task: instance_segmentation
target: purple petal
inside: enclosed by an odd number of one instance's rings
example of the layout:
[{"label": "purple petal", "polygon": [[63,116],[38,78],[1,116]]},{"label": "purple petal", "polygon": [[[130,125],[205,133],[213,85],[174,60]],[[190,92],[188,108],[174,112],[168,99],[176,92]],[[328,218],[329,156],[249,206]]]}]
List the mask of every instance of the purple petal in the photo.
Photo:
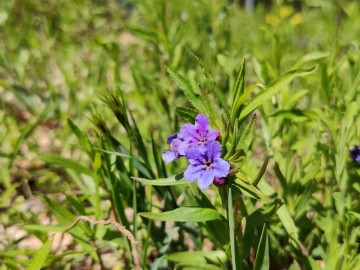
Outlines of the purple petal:
[{"label": "purple petal", "polygon": [[165,164],[168,164],[173,161],[178,157],[177,153],[176,153],[171,149],[167,149],[169,150],[165,150],[162,154],[162,159],[164,160]]},{"label": "purple petal", "polygon": [[206,161],[204,153],[205,153],[206,149],[204,146],[204,144],[199,144],[201,145],[192,145],[187,149],[186,149],[185,154],[186,160],[187,158],[190,163],[205,163]]},{"label": "purple petal", "polygon": [[179,138],[175,139],[173,139],[171,143],[171,149],[177,153],[179,152],[179,148],[182,146],[180,145],[184,142]]},{"label": "purple petal", "polygon": [[180,155],[185,155],[185,153],[189,147],[189,143],[188,141],[184,141],[180,143],[177,149]]},{"label": "purple petal", "polygon": [[170,145],[172,141],[178,137],[178,134],[176,133],[168,137],[167,141],[167,145],[168,143]]},{"label": "purple petal", "polygon": [[211,160],[216,159],[214,158],[219,158],[221,155],[222,148],[220,143],[218,141],[214,141],[212,142],[208,142],[204,144],[204,146],[206,150],[206,156]]},{"label": "purple petal", "polygon": [[211,184],[214,180],[214,175],[213,170],[209,169],[205,170],[203,170],[202,173],[198,179],[198,182],[200,189],[204,189],[210,186]]},{"label": "purple petal", "polygon": [[194,126],[196,125],[189,124],[185,124],[181,127],[180,132],[180,134],[183,139],[184,137],[184,140],[199,140],[201,139],[196,127]]},{"label": "purple petal", "polygon": [[199,113],[196,117],[195,121],[195,125],[196,127],[199,131],[199,133],[202,133],[207,131],[209,127],[209,120],[206,115],[200,114]]},{"label": "purple petal", "polygon": [[230,168],[230,166],[228,162],[220,158],[216,158],[213,163],[212,166],[213,172],[216,177],[225,177],[228,175]]},{"label": "purple petal", "polygon": [[206,136],[207,141],[214,141],[219,137],[220,133],[218,130],[208,130]]},{"label": "purple petal", "polygon": [[193,182],[198,180],[202,173],[204,169],[204,166],[200,163],[196,165],[191,164],[188,166],[184,172],[184,178],[189,182]]}]

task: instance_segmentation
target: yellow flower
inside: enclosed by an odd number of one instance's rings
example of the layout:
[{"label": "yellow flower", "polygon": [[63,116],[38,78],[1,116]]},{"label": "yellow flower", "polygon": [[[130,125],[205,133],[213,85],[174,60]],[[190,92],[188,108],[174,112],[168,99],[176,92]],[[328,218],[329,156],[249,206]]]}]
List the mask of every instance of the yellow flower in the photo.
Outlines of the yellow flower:
[{"label": "yellow flower", "polygon": [[282,18],[282,19],[287,17],[293,13],[293,8],[289,6],[282,6],[281,8],[280,6],[279,13],[280,18]]},{"label": "yellow flower", "polygon": [[304,19],[303,20],[303,15],[300,13],[296,13],[294,16],[293,15],[289,21],[290,24],[293,25],[298,25],[302,23],[303,23]]}]

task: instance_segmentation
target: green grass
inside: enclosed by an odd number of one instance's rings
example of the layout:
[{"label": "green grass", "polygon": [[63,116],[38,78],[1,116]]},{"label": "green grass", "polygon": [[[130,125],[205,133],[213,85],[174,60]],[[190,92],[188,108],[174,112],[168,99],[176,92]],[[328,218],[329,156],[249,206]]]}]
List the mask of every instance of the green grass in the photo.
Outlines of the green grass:
[{"label": "green grass", "polygon": [[[131,269],[138,252],[142,269],[229,269],[282,269],[359,269],[360,166],[349,157],[349,149],[360,144],[360,4],[356,1],[301,1],[301,11],[294,8],[291,1],[278,1],[269,6],[258,5],[252,13],[232,1],[133,0],[127,7],[117,1],[60,1],[13,0],[0,2],[0,269],[80,269],[86,266],[108,269]],[[165,166],[160,153],[167,148],[166,138],[187,122],[192,122],[197,113],[205,113],[211,119],[211,127],[220,130],[224,156],[236,171],[228,186],[203,190],[180,179],[188,163],[182,159]],[[137,239],[137,249],[117,228],[82,221],[72,224],[80,216],[88,216],[100,220],[112,219],[126,228]],[[57,240],[65,230],[63,244]]]}]

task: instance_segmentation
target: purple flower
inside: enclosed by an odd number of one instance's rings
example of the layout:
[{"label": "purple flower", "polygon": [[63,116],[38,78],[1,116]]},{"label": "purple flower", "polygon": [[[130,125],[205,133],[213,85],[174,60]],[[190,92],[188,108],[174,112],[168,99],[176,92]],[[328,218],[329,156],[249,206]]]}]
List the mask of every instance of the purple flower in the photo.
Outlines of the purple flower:
[{"label": "purple flower", "polygon": [[350,155],[354,161],[358,162],[359,164],[360,162],[360,146],[353,146],[355,147],[351,150],[350,151]]},{"label": "purple flower", "polygon": [[219,135],[219,131],[209,129],[209,120],[206,116],[202,114],[197,114],[195,121],[195,125],[189,124],[187,123],[182,126],[179,133],[176,133],[168,137],[167,142],[170,146],[170,149],[165,150],[162,154],[162,157],[166,164],[168,164],[173,161],[179,157],[184,156],[186,151],[190,147],[201,147],[206,142],[215,141]]},{"label": "purple flower", "polygon": [[170,146],[170,149],[165,150],[162,154],[162,159],[166,162],[164,163],[168,164],[176,159],[181,155],[179,152],[179,148],[181,144],[183,141],[183,139],[179,138],[177,133],[174,134],[168,137],[167,142]]},{"label": "purple flower", "polygon": [[229,172],[230,166],[228,162],[220,158],[221,152],[221,144],[216,141],[211,141],[213,142],[208,142],[198,147],[192,147],[187,149],[185,156],[190,163],[184,173],[184,178],[189,182],[198,181],[199,187],[202,189],[207,188],[214,181],[215,177],[221,178],[227,176]]},{"label": "purple flower", "polygon": [[210,142],[216,140],[220,134],[218,130],[209,130],[209,120],[206,115],[198,114],[195,119],[195,125],[189,124],[185,124],[181,127],[179,135],[185,141],[181,145],[179,149],[180,155],[184,155],[187,148],[194,146],[200,146],[206,142]]}]

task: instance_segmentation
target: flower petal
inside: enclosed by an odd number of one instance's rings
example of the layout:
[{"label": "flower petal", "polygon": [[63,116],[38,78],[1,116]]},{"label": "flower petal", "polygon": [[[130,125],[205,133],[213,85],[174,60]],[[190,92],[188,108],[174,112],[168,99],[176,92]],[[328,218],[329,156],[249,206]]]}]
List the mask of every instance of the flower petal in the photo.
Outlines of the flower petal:
[{"label": "flower petal", "polygon": [[204,147],[206,148],[206,154],[209,159],[212,160],[216,158],[219,158],[221,155],[222,148],[220,143],[217,141],[212,141],[214,142],[209,142],[205,143]]},{"label": "flower petal", "polygon": [[206,136],[206,140],[209,141],[214,141],[219,137],[220,133],[218,130],[208,130]]},{"label": "flower petal", "polygon": [[180,136],[185,140],[200,140],[200,136],[195,125],[189,124],[185,124],[181,127],[180,132]]},{"label": "flower petal", "polygon": [[230,168],[230,164],[226,161],[220,158],[216,158],[213,163],[212,166],[213,171],[214,175],[214,176],[219,177],[225,177],[228,175]]},{"label": "flower petal", "polygon": [[214,174],[213,170],[209,169],[205,169],[207,170],[203,170],[199,178],[198,179],[198,184],[200,188],[200,189],[204,189],[210,186],[211,184],[214,180]]},{"label": "flower petal", "polygon": [[209,126],[209,120],[207,116],[202,114],[198,114],[195,119],[195,125],[200,134],[204,133],[208,130]]},{"label": "flower petal", "polygon": [[172,149],[169,149],[165,150],[162,154],[162,159],[164,160],[165,164],[168,164],[173,161],[178,157],[177,153],[175,153]]},{"label": "flower petal", "polygon": [[192,144],[194,145],[189,145],[187,149],[185,150],[185,154],[186,160],[187,158],[190,163],[202,163],[202,164],[206,162],[206,160],[204,156],[206,149],[204,145],[205,144]]},{"label": "flower petal", "polygon": [[199,163],[195,165],[191,164],[188,166],[184,172],[184,178],[187,180],[185,181],[192,182],[197,181],[201,175],[204,169],[204,166],[201,164]]},{"label": "flower petal", "polygon": [[168,143],[170,145],[172,141],[178,137],[178,134],[176,133],[168,137],[167,141],[167,145]]}]

